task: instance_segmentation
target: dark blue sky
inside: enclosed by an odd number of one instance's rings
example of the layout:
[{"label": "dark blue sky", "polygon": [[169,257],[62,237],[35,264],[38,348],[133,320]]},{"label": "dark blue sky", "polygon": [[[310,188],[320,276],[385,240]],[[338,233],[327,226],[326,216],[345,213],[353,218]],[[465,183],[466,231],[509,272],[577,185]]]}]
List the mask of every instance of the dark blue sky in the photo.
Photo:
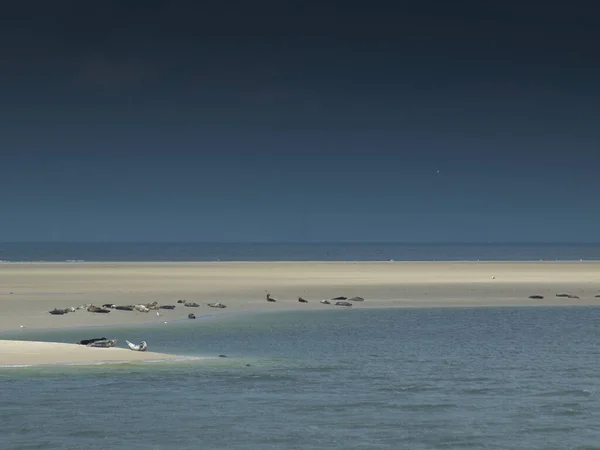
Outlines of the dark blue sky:
[{"label": "dark blue sky", "polygon": [[596,23],[600,8],[592,2],[476,1],[367,2],[123,1],[84,2],[59,0],[52,2],[26,2],[0,10],[0,215],[0,240],[339,241],[600,241],[600,28]]}]

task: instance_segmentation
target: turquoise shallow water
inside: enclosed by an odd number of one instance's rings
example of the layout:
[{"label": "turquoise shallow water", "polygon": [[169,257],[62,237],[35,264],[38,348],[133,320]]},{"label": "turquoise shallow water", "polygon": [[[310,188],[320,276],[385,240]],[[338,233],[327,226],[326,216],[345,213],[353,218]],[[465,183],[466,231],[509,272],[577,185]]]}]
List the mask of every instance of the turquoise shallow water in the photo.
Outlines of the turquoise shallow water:
[{"label": "turquoise shallow water", "polygon": [[5,332],[1,338],[39,339],[69,342],[98,335],[133,340],[147,339],[152,351],[205,356],[229,355],[225,357],[195,362],[13,368],[0,369],[0,447],[4,449],[167,449],[466,449],[600,449],[599,307],[565,308],[457,308],[352,310],[252,313],[211,317],[174,324],[86,330]]}]

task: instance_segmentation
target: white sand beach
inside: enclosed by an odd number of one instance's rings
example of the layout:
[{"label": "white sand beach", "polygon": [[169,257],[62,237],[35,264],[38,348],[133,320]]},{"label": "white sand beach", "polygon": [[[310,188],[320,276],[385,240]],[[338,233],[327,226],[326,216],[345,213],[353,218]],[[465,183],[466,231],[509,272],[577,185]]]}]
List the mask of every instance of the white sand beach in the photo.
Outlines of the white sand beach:
[{"label": "white sand beach", "polygon": [[0,365],[35,365],[58,364],[84,364],[118,362],[147,361],[154,361],[171,360],[178,357],[166,354],[149,352],[136,352],[121,348],[97,348],[74,344],[28,341],[0,340]]},{"label": "white sand beach", "polygon": [[[248,310],[317,309],[343,309],[339,306],[321,304],[319,300],[342,296],[360,296],[366,300],[352,304],[354,308],[385,307],[582,305],[600,305],[600,262],[235,262],[191,263],[0,263],[0,331],[12,330],[96,326],[187,320],[187,315],[192,312],[197,316]],[[147,312],[111,310],[108,314],[91,313],[83,309],[63,315],[49,315],[50,309],[92,304],[99,306],[105,304],[128,305],[155,302],[161,305],[175,305],[176,309]],[[110,353],[110,359],[122,357],[121,349],[88,349],[84,347],[67,345],[52,357],[44,355],[45,361],[76,357]],[[145,359],[154,355],[123,350],[128,359]],[[228,308],[219,309],[206,306],[211,302],[223,302]],[[184,307],[178,300],[199,303],[199,307]],[[11,364],[7,360],[7,351],[1,351],[0,364]],[[267,291],[278,300],[273,303],[265,301]],[[580,298],[556,297],[561,292],[572,294]],[[298,296],[308,299],[308,303],[298,303]],[[541,295],[542,299],[531,299],[530,295]],[[17,348],[5,343],[3,348]]]}]

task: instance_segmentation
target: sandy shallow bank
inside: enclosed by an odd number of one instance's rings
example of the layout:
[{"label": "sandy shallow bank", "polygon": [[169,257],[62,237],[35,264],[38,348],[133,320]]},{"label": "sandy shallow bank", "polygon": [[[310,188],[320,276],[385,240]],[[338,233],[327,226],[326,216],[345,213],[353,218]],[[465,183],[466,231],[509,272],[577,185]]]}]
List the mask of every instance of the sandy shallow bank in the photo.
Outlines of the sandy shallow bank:
[{"label": "sandy shallow bank", "polygon": [[[0,263],[0,331],[24,329],[120,325],[187,320],[187,315],[193,312],[197,316],[253,310],[268,310],[342,308],[332,305],[322,305],[318,301],[339,296],[364,296],[364,302],[354,304],[353,308],[383,307],[600,305],[600,262],[225,262],[91,263]],[[154,302],[176,305],[176,309],[148,313],[112,310],[109,314],[97,314],[82,310],[60,316],[53,316],[48,313],[49,309],[91,304],[99,306],[107,304],[129,305]],[[200,304],[198,308],[187,308],[176,302],[181,299]],[[206,305],[211,302],[221,302],[227,304],[227,309],[215,309]],[[267,303],[264,298],[267,290],[278,300],[274,303]],[[555,297],[560,292],[572,293],[580,298]],[[298,295],[306,298],[309,303],[297,303]],[[530,299],[530,295],[542,295],[544,299]]]},{"label": "sandy shallow bank", "polygon": [[65,364],[88,364],[118,362],[150,361],[174,360],[180,358],[173,355],[150,352],[136,352],[120,348],[96,348],[73,344],[45,342],[26,341],[0,340],[0,366],[30,365]]}]

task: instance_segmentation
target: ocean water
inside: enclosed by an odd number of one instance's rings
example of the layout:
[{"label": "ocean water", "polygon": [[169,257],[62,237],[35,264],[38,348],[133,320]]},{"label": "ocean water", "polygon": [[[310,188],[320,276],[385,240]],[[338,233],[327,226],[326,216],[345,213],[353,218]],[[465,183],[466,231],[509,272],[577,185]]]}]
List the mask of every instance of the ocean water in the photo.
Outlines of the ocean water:
[{"label": "ocean water", "polygon": [[433,261],[482,260],[514,261],[561,260],[600,260],[600,244],[414,244],[392,243],[325,243],[321,244],[291,243],[98,243],[56,243],[0,243],[0,261],[22,262],[27,261],[221,261],[383,261],[391,260],[402,261]]},{"label": "ocean water", "polygon": [[112,328],[1,333],[0,337],[70,342],[98,335],[133,340],[147,339],[151,350],[187,355],[214,356],[224,353],[227,357],[192,362],[10,368],[0,368],[0,449],[261,449],[600,449],[600,307],[523,308],[446,308],[259,312],[217,315],[176,323]]}]

